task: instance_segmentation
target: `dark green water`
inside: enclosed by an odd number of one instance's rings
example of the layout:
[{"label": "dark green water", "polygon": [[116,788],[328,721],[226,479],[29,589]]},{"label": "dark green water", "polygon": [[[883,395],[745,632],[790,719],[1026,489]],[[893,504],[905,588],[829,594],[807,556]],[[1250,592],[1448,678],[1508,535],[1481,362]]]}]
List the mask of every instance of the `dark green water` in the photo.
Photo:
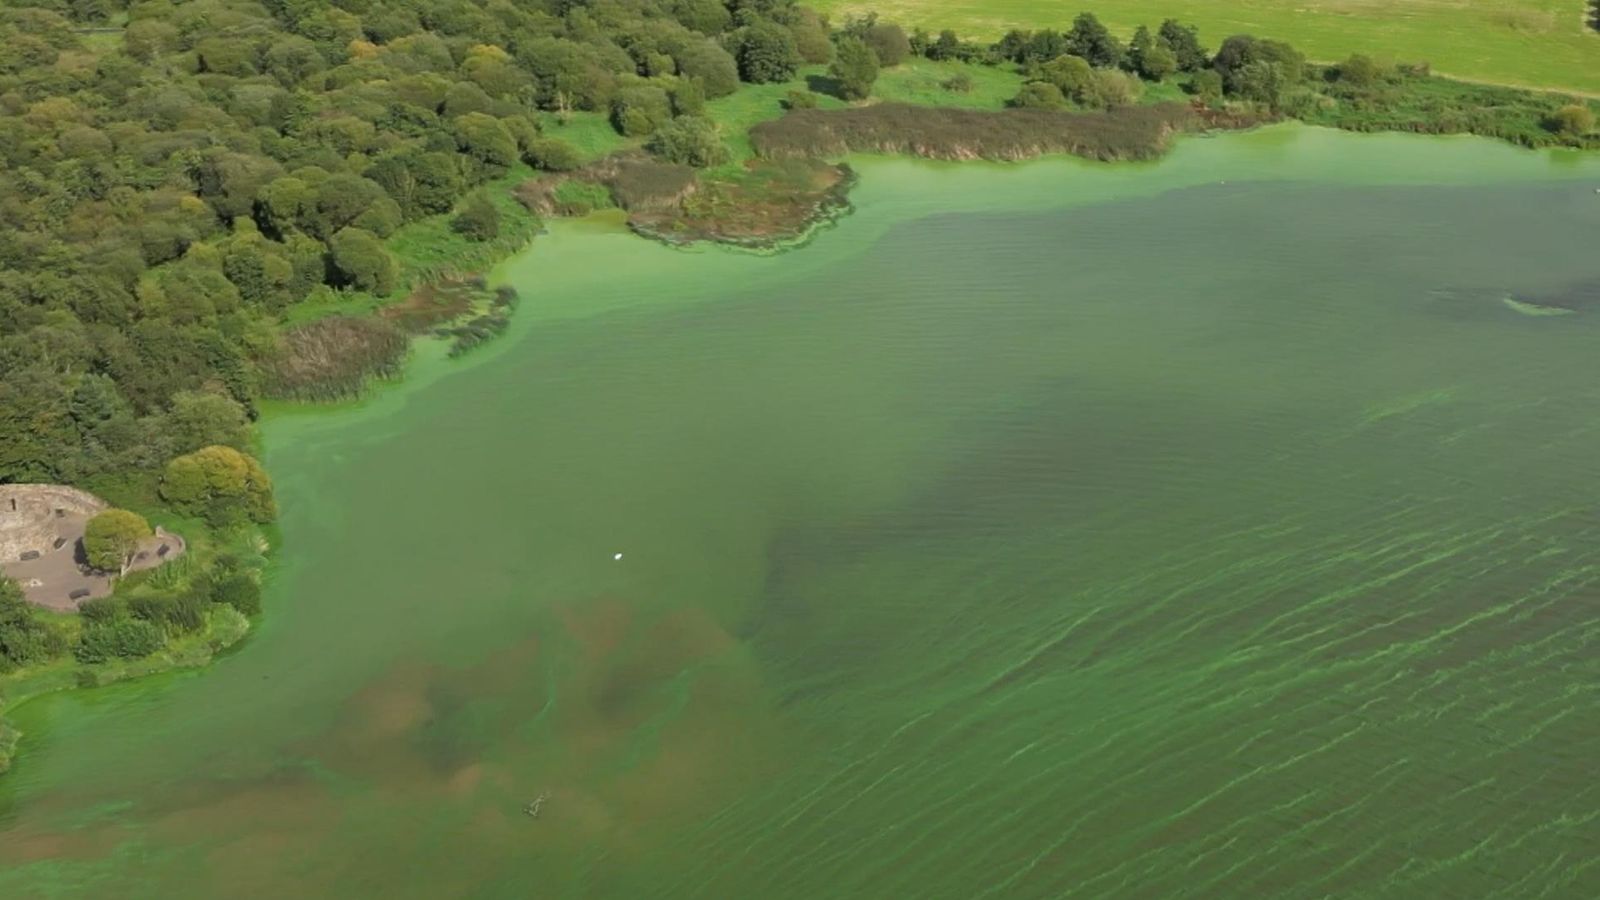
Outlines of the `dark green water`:
[{"label": "dark green water", "polygon": [[[801,252],[774,258],[668,251],[597,224],[561,226],[503,273],[526,297],[514,335],[466,366],[424,358],[410,382],[355,411],[279,416],[266,431],[286,535],[264,625],[242,650],[205,672],[48,698],[18,710],[24,755],[0,785],[0,897],[1597,897],[1600,882],[1600,313],[1581,286],[1600,277],[1600,163],[1485,144],[1286,130],[1184,144],[1166,163],[1122,168],[1055,162],[1008,168],[865,162],[859,213]],[[1528,316],[1502,301],[1506,295],[1579,305],[1570,316]],[[519,810],[541,791],[549,796],[537,821]]]}]

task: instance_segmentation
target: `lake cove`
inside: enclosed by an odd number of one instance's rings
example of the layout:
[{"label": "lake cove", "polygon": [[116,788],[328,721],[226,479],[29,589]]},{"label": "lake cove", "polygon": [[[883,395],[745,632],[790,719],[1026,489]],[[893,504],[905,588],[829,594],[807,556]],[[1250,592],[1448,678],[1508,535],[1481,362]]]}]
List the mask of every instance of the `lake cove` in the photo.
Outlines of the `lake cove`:
[{"label": "lake cove", "polygon": [[1360,136],[1288,127],[1184,142],[1163,162],[1114,166],[1061,159],[1008,167],[860,159],[855,212],[799,252],[771,256],[649,243],[600,218],[561,224],[498,273],[524,297],[508,336],[464,363],[422,357],[405,384],[338,412],[276,414],[265,431],[285,537],[259,633],[208,670],[38,699],[14,713],[26,736],[0,791],[0,896],[320,897],[1319,896],[1594,896],[1600,804],[1589,761],[1600,755],[1597,499],[1600,307],[1557,316],[1519,312],[1550,297],[1582,298],[1600,273],[1600,160],[1471,140]]}]

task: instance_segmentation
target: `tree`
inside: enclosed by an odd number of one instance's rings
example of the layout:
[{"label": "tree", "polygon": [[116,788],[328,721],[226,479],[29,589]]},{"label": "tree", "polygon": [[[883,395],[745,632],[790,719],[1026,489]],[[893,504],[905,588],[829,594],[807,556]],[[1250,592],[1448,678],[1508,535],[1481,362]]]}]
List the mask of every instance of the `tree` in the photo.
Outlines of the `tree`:
[{"label": "tree", "polygon": [[566,141],[556,138],[544,138],[531,143],[524,154],[525,161],[536,168],[558,172],[572,171],[582,165],[582,159],[576,148]]},{"label": "tree", "polygon": [[1094,71],[1088,62],[1079,56],[1064,55],[1050,61],[1040,68],[1039,73],[1042,80],[1056,87],[1063,96],[1079,100],[1090,87],[1094,79]]},{"label": "tree", "polygon": [[1141,85],[1135,78],[1119,70],[1102,69],[1094,71],[1094,77],[1084,92],[1077,98],[1079,102],[1087,106],[1107,110],[1130,105],[1138,99]]},{"label": "tree", "polygon": [[792,79],[801,60],[793,38],[788,30],[767,19],[761,19],[737,32],[735,40],[735,57],[741,77],[744,81],[752,83],[782,82]]},{"label": "tree", "polygon": [[1216,71],[1209,69],[1204,69],[1194,73],[1187,88],[1191,94],[1204,101],[1212,101],[1221,97],[1223,92],[1222,78]]},{"label": "tree", "polygon": [[672,104],[667,92],[654,84],[644,83],[622,88],[612,102],[611,121],[618,132],[626,136],[636,137],[650,134],[672,117]]},{"label": "tree", "polygon": [[941,31],[929,47],[926,54],[931,60],[942,61],[960,59],[962,52],[962,45],[956,32],[947,29]]},{"label": "tree", "polygon": [[175,458],[167,464],[160,485],[161,496],[183,514],[201,516],[213,524],[224,525],[246,519],[259,523],[271,522],[277,515],[270,479],[255,459],[230,447],[212,446]]},{"label": "tree", "polygon": [[1277,108],[1286,90],[1302,81],[1304,67],[1304,57],[1291,46],[1283,42],[1258,39],[1249,35],[1236,35],[1228,38],[1218,50],[1212,65],[1221,76],[1225,93]]},{"label": "tree", "polygon": [[114,508],[100,512],[87,522],[83,539],[85,555],[90,565],[104,572],[115,572],[120,575],[125,574],[141,541],[153,532],[144,517],[130,511]]},{"label": "tree", "polygon": [[1179,71],[1174,53],[1164,47],[1160,46],[1154,46],[1143,55],[1138,71],[1141,76],[1152,81],[1162,81]]},{"label": "tree", "polygon": [[1382,74],[1380,67],[1369,57],[1355,53],[1337,67],[1337,76],[1339,81],[1356,87],[1365,88],[1377,83]]},{"label": "tree", "polygon": [[33,608],[26,601],[22,590],[17,584],[0,574],[0,674],[12,671],[21,666],[45,661],[64,652],[66,648],[66,641],[59,631],[34,616]]},{"label": "tree", "polygon": [[1068,53],[1082,57],[1095,67],[1112,68],[1122,64],[1123,50],[1121,44],[1113,38],[1109,31],[1092,13],[1083,12],[1074,19],[1073,27],[1066,36],[1066,49]]},{"label": "tree", "polygon": [[173,453],[188,453],[206,446],[221,445],[242,448],[249,444],[248,416],[242,405],[230,397],[214,392],[185,390],[173,395],[170,408],[161,419],[161,430]]},{"label": "tree", "polygon": [[861,40],[853,37],[844,37],[837,42],[834,62],[830,67],[829,73],[836,83],[841,97],[847,100],[860,100],[868,97],[879,72],[879,60],[874,50]]},{"label": "tree", "polygon": [[354,227],[347,227],[335,234],[329,241],[330,256],[333,267],[343,283],[376,294],[386,294],[394,288],[396,277],[396,264],[380,240],[373,233]]},{"label": "tree", "polygon": [[1172,52],[1180,71],[1193,72],[1206,68],[1210,61],[1210,55],[1201,44],[1196,27],[1184,25],[1174,19],[1168,19],[1163,22],[1158,31],[1158,44]]},{"label": "tree", "polygon": [[1177,57],[1165,43],[1154,36],[1146,26],[1140,26],[1130,42],[1126,58],[1127,66],[1142,77],[1152,81],[1161,81],[1178,71]]},{"label": "tree", "polygon": [[718,134],[715,125],[708,119],[698,116],[685,116],[674,119],[656,131],[646,145],[650,152],[667,161],[697,167],[705,167],[719,165],[729,160],[729,151]]},{"label": "tree", "polygon": [[481,195],[475,195],[466,201],[462,208],[451,221],[452,230],[474,241],[488,241],[498,236],[500,219],[499,214],[494,205]]},{"label": "tree", "polygon": [[873,52],[882,66],[889,67],[899,66],[911,53],[909,38],[898,24],[875,21],[865,29],[863,37],[865,43]]},{"label": "tree", "polygon": [[1065,106],[1066,99],[1061,90],[1052,83],[1035,81],[1026,83],[1015,97],[1010,101],[1010,105],[1017,108],[1041,108],[1058,109]]},{"label": "tree", "polygon": [[1560,107],[1551,114],[1547,123],[1549,129],[1565,137],[1572,138],[1583,137],[1594,130],[1596,123],[1596,116],[1589,106],[1575,103]]},{"label": "tree", "polygon": [[519,153],[516,141],[504,124],[491,115],[474,112],[460,116],[455,123],[457,143],[462,152],[480,164],[490,174],[499,175],[519,160]]},{"label": "tree", "polygon": [[1065,36],[1054,30],[1046,29],[1031,34],[1026,39],[1019,62],[1038,64],[1051,60],[1070,51]]},{"label": "tree", "polygon": [[702,39],[688,42],[675,55],[678,71],[681,76],[698,80],[706,97],[712,99],[730,95],[737,90],[739,83],[739,69],[734,57],[713,41]]}]

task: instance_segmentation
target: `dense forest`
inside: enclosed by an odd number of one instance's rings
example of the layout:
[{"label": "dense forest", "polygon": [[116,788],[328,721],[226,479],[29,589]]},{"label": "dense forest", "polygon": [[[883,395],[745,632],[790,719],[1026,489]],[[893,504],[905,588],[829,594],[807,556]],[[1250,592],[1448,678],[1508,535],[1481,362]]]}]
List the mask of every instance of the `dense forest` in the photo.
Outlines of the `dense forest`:
[{"label": "dense forest", "polygon": [[[829,37],[817,16],[782,0],[618,0],[614,2],[415,0],[137,2],[124,8],[114,0],[41,0],[0,9],[0,160],[9,175],[0,184],[0,481],[51,481],[87,485],[158,470],[172,457],[215,444],[245,447],[265,364],[282,349],[276,321],[287,308],[327,289],[390,290],[397,268],[382,241],[404,223],[453,210],[481,184],[520,163],[556,169],[575,164],[573,148],[541,136],[536,111],[606,111],[625,134],[644,134],[749,80],[786,79],[802,61],[828,58]],[[493,214],[468,202],[458,227],[483,233],[494,229]]]}]

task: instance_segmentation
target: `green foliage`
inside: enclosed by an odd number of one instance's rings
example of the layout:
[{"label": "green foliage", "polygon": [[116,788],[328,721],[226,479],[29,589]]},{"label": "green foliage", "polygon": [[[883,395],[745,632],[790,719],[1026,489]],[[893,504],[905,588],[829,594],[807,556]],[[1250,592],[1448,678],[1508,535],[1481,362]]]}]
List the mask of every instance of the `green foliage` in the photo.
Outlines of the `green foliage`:
[{"label": "green foliage", "polygon": [[531,143],[524,154],[525,161],[536,168],[548,171],[561,172],[570,171],[582,165],[582,157],[575,147],[566,141],[558,138],[542,138]]},{"label": "green foliage", "polygon": [[229,575],[217,581],[212,589],[211,600],[216,603],[227,604],[247,616],[259,615],[261,608],[261,592],[259,584],[249,573],[241,572]]},{"label": "green foliage", "polygon": [[87,664],[97,664],[120,658],[133,659],[147,656],[162,648],[165,638],[161,627],[153,622],[131,616],[119,615],[103,621],[91,622],[86,625],[73,652],[78,661]]},{"label": "green foliage", "polygon": [[494,239],[499,233],[499,214],[495,207],[483,196],[474,196],[467,200],[451,221],[451,229],[473,241],[484,241]]},{"label": "green foliage", "polygon": [[1276,108],[1280,106],[1287,92],[1302,81],[1304,70],[1304,57],[1290,45],[1279,41],[1259,39],[1250,35],[1234,35],[1223,42],[1212,64],[1221,77],[1225,93]]},{"label": "green foliage", "polygon": [[861,38],[883,66],[890,67],[897,66],[904,62],[911,52],[909,40],[901,27],[892,23],[873,21],[862,30]]},{"label": "green foliage", "polygon": [[162,477],[160,491],[162,498],[187,515],[202,517],[215,526],[232,525],[243,518],[259,523],[272,522],[277,512],[270,478],[255,459],[230,447],[212,446],[175,458],[168,463]]},{"label": "green foliage", "polygon": [[143,517],[131,511],[119,509],[107,509],[97,514],[86,523],[83,545],[88,564],[101,571],[121,573],[131,561],[141,541],[152,534],[151,526]]},{"label": "green foliage", "polygon": [[770,20],[758,18],[755,22],[741,29],[733,37],[733,49],[741,79],[753,83],[783,82],[793,78],[797,68],[802,61],[792,35],[787,29]]},{"label": "green foliage", "polygon": [[44,662],[65,652],[67,642],[60,631],[37,618],[31,606],[24,600],[21,588],[14,582],[0,574],[0,675],[21,666]]},{"label": "green foliage", "polygon": [[875,51],[859,38],[845,37],[837,42],[834,60],[829,70],[830,76],[834,79],[840,96],[847,100],[861,100],[869,96],[879,73],[879,60]]},{"label": "green foliage", "polygon": [[1122,46],[1093,13],[1082,12],[1074,20],[1073,26],[1066,36],[1066,52],[1083,58],[1096,67],[1115,67],[1122,64],[1124,51]]},{"label": "green foliage", "polygon": [[781,102],[785,109],[807,109],[816,108],[818,104],[818,98],[815,93],[807,90],[790,90],[785,95]]},{"label": "green foliage", "polygon": [[1074,55],[1061,55],[1039,67],[1038,73],[1041,80],[1056,87],[1062,96],[1079,101],[1091,87],[1095,79],[1095,72],[1087,60]]},{"label": "green foliage", "polygon": [[1066,106],[1066,97],[1057,85],[1047,82],[1029,82],[1024,85],[1021,90],[1011,102],[1012,107],[1027,109],[1058,109]]},{"label": "green foliage", "polygon": [[664,161],[702,168],[719,165],[728,161],[729,153],[712,122],[700,116],[685,116],[672,120],[657,130],[645,146],[650,152]]},{"label": "green foliage", "polygon": [[1357,54],[1351,56],[1337,67],[1336,71],[1338,80],[1356,88],[1368,88],[1378,83],[1383,77],[1383,70],[1368,56]]},{"label": "green foliage", "polygon": [[621,134],[632,137],[644,136],[653,132],[672,117],[672,104],[667,91],[658,86],[650,84],[639,84],[623,88],[612,101],[611,114],[612,123]]},{"label": "green foliage", "polygon": [[1552,112],[1547,120],[1548,127],[1553,131],[1566,137],[1577,138],[1586,135],[1595,129],[1596,115],[1589,107],[1579,104],[1568,104]]},{"label": "green foliage", "polygon": [[397,273],[395,262],[376,235],[357,227],[347,227],[335,234],[329,242],[330,258],[333,270],[338,273],[341,282],[360,290],[384,295],[394,288]]},{"label": "green foliage", "polygon": [[973,90],[974,82],[970,74],[963,72],[957,72],[940,83],[943,89],[954,93],[967,94]]},{"label": "green foliage", "polygon": [[1158,31],[1157,42],[1159,46],[1171,52],[1179,70],[1185,72],[1196,72],[1209,67],[1211,56],[1198,39],[1198,32],[1195,27],[1183,24],[1174,19],[1166,19],[1161,25]]}]

